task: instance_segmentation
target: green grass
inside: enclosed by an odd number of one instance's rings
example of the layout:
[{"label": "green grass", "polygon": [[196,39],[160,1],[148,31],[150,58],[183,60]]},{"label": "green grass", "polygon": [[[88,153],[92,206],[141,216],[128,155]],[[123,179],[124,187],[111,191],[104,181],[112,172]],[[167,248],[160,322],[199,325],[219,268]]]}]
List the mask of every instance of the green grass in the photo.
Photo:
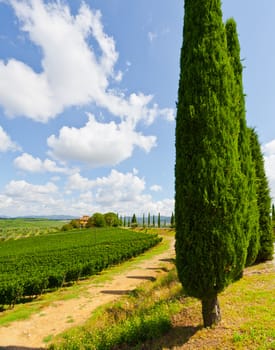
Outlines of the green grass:
[{"label": "green grass", "polygon": [[55,340],[55,344],[50,346],[51,349],[77,349],[106,350],[118,346],[118,350],[127,344],[135,346],[149,339],[151,340],[160,336],[172,327],[171,314],[179,311],[181,306],[179,299],[181,292],[181,287],[175,280],[175,269],[165,276],[150,284],[145,284],[126,297],[117,302],[111,303],[97,309],[85,326],[76,328],[61,335]]},{"label": "green grass", "polygon": [[[148,350],[170,349],[174,348],[194,350],[199,349],[212,350],[216,349],[267,350],[275,349],[275,266],[272,261],[246,269],[244,278],[230,286],[219,296],[223,320],[216,328],[202,328],[201,306],[199,301],[182,295],[182,290],[176,276],[175,270],[171,271],[164,277],[159,278],[153,283],[147,283],[127,297],[123,297],[119,302],[99,308],[86,323],[83,327],[77,327],[53,339],[52,349],[72,349],[121,350],[132,349],[139,350],[143,349]],[[147,315],[151,315],[146,322]]]}]

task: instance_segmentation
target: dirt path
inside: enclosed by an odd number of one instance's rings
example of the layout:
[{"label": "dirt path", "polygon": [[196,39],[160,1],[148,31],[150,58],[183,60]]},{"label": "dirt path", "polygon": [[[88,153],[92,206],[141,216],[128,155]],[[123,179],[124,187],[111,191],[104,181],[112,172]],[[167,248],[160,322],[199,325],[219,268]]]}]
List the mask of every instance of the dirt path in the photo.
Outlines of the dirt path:
[{"label": "dirt path", "polygon": [[169,259],[174,257],[174,242],[171,238],[170,249],[147,260],[137,263],[135,267],[130,268],[125,272],[114,275],[111,281],[103,284],[105,285],[98,285],[91,283],[87,288],[87,292],[76,299],[54,302],[49,306],[43,308],[38,313],[34,314],[27,320],[14,322],[8,327],[4,326],[0,328],[0,349],[19,350],[42,349],[45,345],[43,339],[50,336],[54,336],[69,328],[84,323],[90,316],[93,310],[100,306],[116,299],[134,289],[146,280],[153,280],[162,270],[164,266],[170,268],[171,266]]}]

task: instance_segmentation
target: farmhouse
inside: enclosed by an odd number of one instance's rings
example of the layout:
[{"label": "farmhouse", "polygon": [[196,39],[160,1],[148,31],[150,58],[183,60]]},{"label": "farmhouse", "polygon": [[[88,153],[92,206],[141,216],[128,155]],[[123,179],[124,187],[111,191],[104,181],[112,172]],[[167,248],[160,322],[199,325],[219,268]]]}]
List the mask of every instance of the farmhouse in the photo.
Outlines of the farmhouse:
[{"label": "farmhouse", "polygon": [[85,215],[83,216],[79,219],[81,227],[85,227],[87,225],[89,218],[89,216]]}]

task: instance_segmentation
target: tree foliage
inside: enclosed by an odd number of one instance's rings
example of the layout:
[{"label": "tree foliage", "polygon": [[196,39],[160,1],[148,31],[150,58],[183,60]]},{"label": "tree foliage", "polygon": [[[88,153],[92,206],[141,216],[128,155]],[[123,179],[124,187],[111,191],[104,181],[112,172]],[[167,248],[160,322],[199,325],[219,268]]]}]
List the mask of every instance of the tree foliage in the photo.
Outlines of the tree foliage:
[{"label": "tree foliage", "polygon": [[[240,123],[237,119],[235,102],[233,98],[237,95],[234,73],[228,53],[225,29],[222,19],[221,4],[220,0],[185,0],[183,43],[181,53],[176,128],[176,144],[175,189],[176,261],[179,278],[188,294],[202,300],[204,323],[207,326],[220,320],[218,309],[217,295],[229,284],[240,277],[246,261],[248,238],[243,229],[242,216],[247,198],[243,196],[242,187],[244,177],[239,158],[239,143]],[[214,309],[218,310],[214,316],[210,313]]]},{"label": "tree foliage", "polygon": [[104,215],[101,213],[95,213],[89,218],[88,222],[86,226],[87,228],[94,227],[102,227],[106,226],[106,223]]},{"label": "tree foliage", "polygon": [[271,260],[273,256],[273,238],[271,216],[271,200],[269,187],[267,178],[265,173],[264,164],[264,159],[262,154],[260,145],[256,131],[254,129],[250,129],[250,134],[252,154],[253,159],[256,171],[257,183],[257,201],[259,213],[259,234],[260,246],[258,254],[256,260],[259,262],[267,260]]},{"label": "tree foliage", "polygon": [[104,218],[107,226],[114,227],[116,227],[120,225],[120,218],[119,220],[118,215],[112,212],[109,212],[104,214]]},{"label": "tree foliage", "polygon": [[131,220],[131,227],[137,227],[138,226],[137,219],[135,213],[134,213]]},{"label": "tree foliage", "polygon": [[250,143],[250,133],[246,121],[245,98],[243,90],[243,78],[242,76],[243,68],[240,57],[240,46],[237,31],[237,26],[234,19],[230,18],[225,24],[227,43],[228,55],[233,69],[235,86],[234,93],[232,97],[234,109],[234,114],[236,118],[236,123],[239,123],[238,147],[241,170],[244,176],[242,185],[243,209],[242,216],[240,217],[243,227],[244,232],[246,232],[248,238],[249,244],[247,252],[246,265],[250,265],[255,262],[259,249],[259,215],[257,202],[256,183],[256,177],[254,164],[252,158]]}]

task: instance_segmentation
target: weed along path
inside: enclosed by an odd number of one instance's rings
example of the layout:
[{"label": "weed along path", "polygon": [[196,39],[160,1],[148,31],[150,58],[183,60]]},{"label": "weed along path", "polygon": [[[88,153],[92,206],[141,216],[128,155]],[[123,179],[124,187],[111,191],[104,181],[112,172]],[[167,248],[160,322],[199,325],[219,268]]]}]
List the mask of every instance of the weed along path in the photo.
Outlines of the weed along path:
[{"label": "weed along path", "polygon": [[91,315],[96,308],[127,294],[146,281],[152,281],[159,275],[172,268],[171,258],[174,258],[174,238],[171,236],[165,236],[163,241],[159,246],[154,248],[141,256],[124,263],[88,280],[80,282],[71,287],[42,296],[38,299],[24,305],[17,305],[14,310],[6,310],[0,317],[0,323],[2,318],[7,317],[18,314],[17,320],[21,309],[33,308],[34,310],[27,319],[20,321],[16,320],[0,327],[0,349],[18,350],[27,349],[32,350],[45,348],[47,343],[54,336],[72,327],[83,324]]}]

